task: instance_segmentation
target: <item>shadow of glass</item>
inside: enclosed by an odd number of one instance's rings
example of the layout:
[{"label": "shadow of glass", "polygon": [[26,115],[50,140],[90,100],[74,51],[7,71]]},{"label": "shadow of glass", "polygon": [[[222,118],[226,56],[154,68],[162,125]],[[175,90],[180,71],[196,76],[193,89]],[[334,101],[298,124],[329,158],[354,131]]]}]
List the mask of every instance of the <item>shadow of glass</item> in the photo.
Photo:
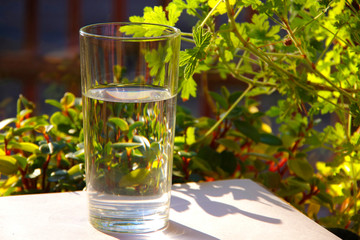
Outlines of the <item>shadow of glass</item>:
[{"label": "shadow of glass", "polygon": [[[271,206],[273,204],[290,211],[294,211],[290,206],[267,191],[254,182],[247,180],[227,180],[225,181],[220,181],[208,183],[203,183],[199,185],[199,188],[195,188],[188,184],[176,185],[173,186],[173,190],[193,198],[200,207],[207,213],[216,217],[221,217],[230,214],[241,214],[253,219],[274,224],[281,224],[281,219],[273,218],[242,210],[234,206],[219,201],[214,200],[214,198],[221,197],[228,194],[231,194],[234,200],[238,201],[243,200],[257,201],[259,203]],[[189,207],[191,203],[187,200],[178,196],[172,196],[171,208],[178,212],[186,211]]]},{"label": "shadow of glass", "polygon": [[116,233],[104,233],[117,239],[126,240],[147,240],[151,239],[162,240],[189,240],[200,239],[215,240],[219,240],[219,239],[191,228],[170,220],[167,228],[156,232],[141,234]]}]

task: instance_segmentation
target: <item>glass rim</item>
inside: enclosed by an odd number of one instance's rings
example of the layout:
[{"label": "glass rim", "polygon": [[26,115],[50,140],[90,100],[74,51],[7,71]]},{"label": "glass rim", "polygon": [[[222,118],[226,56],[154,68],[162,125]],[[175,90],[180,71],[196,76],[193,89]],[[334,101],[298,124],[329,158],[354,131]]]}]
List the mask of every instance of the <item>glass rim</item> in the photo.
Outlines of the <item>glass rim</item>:
[{"label": "glass rim", "polygon": [[[84,37],[102,38],[105,39],[124,40],[128,40],[132,41],[136,40],[140,40],[144,41],[149,40],[153,41],[154,40],[160,40],[174,38],[180,35],[181,31],[177,28],[172,26],[161,24],[150,23],[142,22],[107,22],[105,23],[99,23],[91,24],[81,27],[79,31],[80,35]],[[121,36],[100,34],[90,33],[88,30],[98,26],[107,26],[109,25],[116,25],[120,26],[131,25],[144,25],[157,26],[164,27],[164,29],[170,29],[171,31],[170,33],[159,36],[149,36],[141,37]]]}]

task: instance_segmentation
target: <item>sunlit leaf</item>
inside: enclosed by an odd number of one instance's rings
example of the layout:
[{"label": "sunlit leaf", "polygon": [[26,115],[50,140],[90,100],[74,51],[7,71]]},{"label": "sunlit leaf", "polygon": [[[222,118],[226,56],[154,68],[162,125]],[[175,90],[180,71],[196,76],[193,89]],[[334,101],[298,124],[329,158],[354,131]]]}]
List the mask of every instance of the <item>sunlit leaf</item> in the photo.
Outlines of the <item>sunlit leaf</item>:
[{"label": "sunlit leaf", "polygon": [[15,118],[10,118],[8,119],[2,120],[0,123],[0,130],[1,130],[7,126],[8,125],[12,123],[16,122],[17,119]]},{"label": "sunlit leaf", "polygon": [[0,155],[0,173],[7,175],[15,174],[17,171],[18,170],[17,161],[14,157],[10,156],[6,156],[2,155],[1,157]]},{"label": "sunlit leaf", "polygon": [[147,176],[150,172],[150,170],[143,168],[139,168],[137,169],[132,171],[121,178],[118,185],[120,186],[118,187],[125,187],[137,185],[141,184],[145,184],[145,182],[143,182],[147,177]]},{"label": "sunlit leaf", "polygon": [[114,117],[111,118],[110,117],[108,121],[115,124],[118,127],[123,131],[125,131],[129,130],[129,128],[128,123],[124,120],[120,118]]},{"label": "sunlit leaf", "polygon": [[34,153],[38,151],[39,150],[39,146],[33,143],[29,142],[20,142],[16,143],[13,143],[10,145],[12,149],[17,149],[32,153]]}]

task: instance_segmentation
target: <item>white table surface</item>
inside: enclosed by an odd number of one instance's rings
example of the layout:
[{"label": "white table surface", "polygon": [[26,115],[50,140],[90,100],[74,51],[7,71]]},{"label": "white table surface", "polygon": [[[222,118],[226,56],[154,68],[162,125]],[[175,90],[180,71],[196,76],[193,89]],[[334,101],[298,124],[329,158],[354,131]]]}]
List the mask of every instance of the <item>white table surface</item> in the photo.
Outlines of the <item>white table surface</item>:
[{"label": "white table surface", "polygon": [[248,180],[227,180],[199,184],[191,183],[173,186],[169,226],[165,230],[147,234],[118,234],[110,235],[94,229],[88,222],[87,203],[86,192],[74,192],[28,195],[0,197],[0,239],[23,240],[51,240],[55,239],[98,240],[134,239],[138,240],[153,239],[169,239],[194,240],[198,239],[247,240],[265,239],[269,240],[294,239],[308,239],[325,240],[340,239],[304,215],[282,200],[252,181]]}]

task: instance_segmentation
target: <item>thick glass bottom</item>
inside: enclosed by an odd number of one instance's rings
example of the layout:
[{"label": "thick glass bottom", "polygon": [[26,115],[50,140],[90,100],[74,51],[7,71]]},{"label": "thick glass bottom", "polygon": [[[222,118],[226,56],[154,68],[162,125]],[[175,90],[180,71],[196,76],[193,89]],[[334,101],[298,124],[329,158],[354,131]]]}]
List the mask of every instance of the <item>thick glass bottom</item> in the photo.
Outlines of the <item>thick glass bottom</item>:
[{"label": "thick glass bottom", "polygon": [[97,229],[104,232],[123,233],[147,233],[157,231],[166,228],[168,224],[168,218],[152,219],[138,219],[128,218],[130,219],[122,218],[111,218],[96,216],[90,216],[90,223]]}]

